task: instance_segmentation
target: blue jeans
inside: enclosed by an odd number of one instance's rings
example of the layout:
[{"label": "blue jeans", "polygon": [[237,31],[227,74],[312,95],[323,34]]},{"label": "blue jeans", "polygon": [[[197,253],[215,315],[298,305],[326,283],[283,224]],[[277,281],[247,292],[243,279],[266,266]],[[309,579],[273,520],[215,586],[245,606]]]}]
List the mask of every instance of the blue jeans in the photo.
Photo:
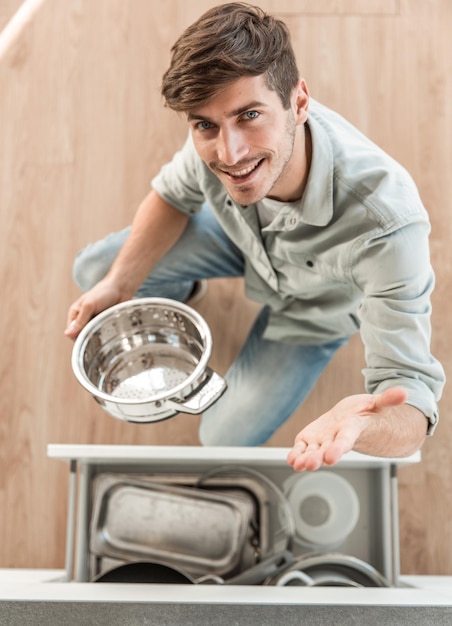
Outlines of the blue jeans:
[{"label": "blue jeans", "polygon": [[[265,305],[260,312],[238,356],[225,375],[229,387],[224,395],[204,413],[200,425],[199,435],[202,445],[253,446],[264,444],[292,414],[308,395],[321,373],[336,351],[347,339],[343,339],[320,345],[299,345],[274,341],[262,338],[270,311]],[[138,297],[165,297],[183,301],[187,299],[196,280],[223,277],[238,277],[243,275],[244,261],[241,252],[228,238],[207,205],[199,214],[190,218],[186,230],[174,246],[156,266],[137,292]],[[131,229],[124,229],[88,246],[77,255],[74,264],[74,280],[83,291],[88,290],[106,274]]]}]

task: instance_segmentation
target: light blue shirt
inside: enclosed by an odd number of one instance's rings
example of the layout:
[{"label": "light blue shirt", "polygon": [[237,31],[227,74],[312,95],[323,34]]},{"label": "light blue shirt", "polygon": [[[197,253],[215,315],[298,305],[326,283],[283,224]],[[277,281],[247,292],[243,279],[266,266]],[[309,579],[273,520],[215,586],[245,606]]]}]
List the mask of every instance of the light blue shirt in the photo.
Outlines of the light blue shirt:
[{"label": "light blue shirt", "polygon": [[185,213],[195,214],[207,200],[225,231],[245,256],[245,290],[250,299],[270,305],[271,313],[265,336],[273,340],[317,344],[349,336],[359,330],[365,349],[366,367],[363,371],[367,393],[378,393],[396,385],[404,387],[409,393],[408,402],[421,410],[430,420],[432,432],[438,416],[437,402],[440,398],[445,378],[441,365],[431,354],[430,298],[434,283],[434,274],[430,263],[428,242],[430,223],[416,187],[407,171],[338,114],[311,100],[308,122],[312,140],[312,160],[306,187],[301,200],[282,204],[273,221],[261,230],[256,205],[241,206],[234,203],[219,180],[198,156],[190,136],[182,149],[151,183],[164,200]]}]

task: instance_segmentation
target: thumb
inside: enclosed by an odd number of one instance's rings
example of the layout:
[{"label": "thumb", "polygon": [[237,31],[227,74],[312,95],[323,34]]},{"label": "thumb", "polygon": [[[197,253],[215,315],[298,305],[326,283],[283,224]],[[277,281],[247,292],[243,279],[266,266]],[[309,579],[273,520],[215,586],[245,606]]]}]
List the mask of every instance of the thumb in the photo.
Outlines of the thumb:
[{"label": "thumb", "polygon": [[396,406],[402,404],[407,400],[408,394],[406,390],[400,387],[396,387],[385,390],[382,394],[377,395],[375,401],[376,408],[382,408]]},{"label": "thumb", "polygon": [[76,318],[69,322],[65,330],[64,331],[64,335],[69,338],[75,339],[77,337],[81,330],[83,326]]},{"label": "thumb", "polygon": [[70,310],[64,335],[72,339],[75,339],[86,324],[90,320],[91,316],[87,310],[83,308],[78,309],[74,307]]}]

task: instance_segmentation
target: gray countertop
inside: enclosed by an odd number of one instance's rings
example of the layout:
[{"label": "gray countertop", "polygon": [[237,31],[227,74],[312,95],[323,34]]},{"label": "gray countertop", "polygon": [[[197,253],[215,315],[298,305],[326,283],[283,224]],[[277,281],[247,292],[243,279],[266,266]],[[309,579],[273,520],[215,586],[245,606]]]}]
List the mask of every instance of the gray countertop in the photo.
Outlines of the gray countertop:
[{"label": "gray countertop", "polygon": [[439,625],[452,623],[452,577],[438,576],[402,576],[400,588],[290,587],[198,585],[174,585],[64,582],[65,571],[59,570],[1,569],[0,574],[0,626],[19,624],[61,624],[63,620],[71,625],[86,624],[132,624],[173,625],[182,624],[226,626],[237,624],[288,624],[364,623],[368,626],[375,624],[432,624]]}]

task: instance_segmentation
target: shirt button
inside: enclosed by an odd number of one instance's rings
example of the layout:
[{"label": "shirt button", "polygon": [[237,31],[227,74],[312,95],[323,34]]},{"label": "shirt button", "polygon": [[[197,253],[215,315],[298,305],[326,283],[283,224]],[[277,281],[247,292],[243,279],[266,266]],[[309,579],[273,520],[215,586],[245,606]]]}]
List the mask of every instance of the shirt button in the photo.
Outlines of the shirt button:
[{"label": "shirt button", "polygon": [[311,260],[307,260],[306,265],[311,268],[314,266],[314,262]]},{"label": "shirt button", "polygon": [[226,203],[228,206],[232,206],[232,202],[229,198],[226,202]]}]

